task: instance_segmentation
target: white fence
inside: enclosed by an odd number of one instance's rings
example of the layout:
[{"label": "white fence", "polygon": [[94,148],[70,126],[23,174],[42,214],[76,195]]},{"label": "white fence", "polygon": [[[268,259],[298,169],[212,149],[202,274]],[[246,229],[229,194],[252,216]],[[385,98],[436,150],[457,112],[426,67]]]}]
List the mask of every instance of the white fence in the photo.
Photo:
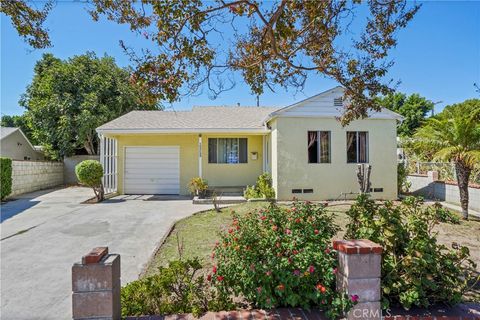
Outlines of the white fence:
[{"label": "white fence", "polygon": [[104,174],[103,181],[105,192],[106,194],[113,193],[117,192],[117,178],[118,180],[117,163],[118,154],[117,145],[117,140],[99,135],[100,143],[100,161],[104,169]]}]

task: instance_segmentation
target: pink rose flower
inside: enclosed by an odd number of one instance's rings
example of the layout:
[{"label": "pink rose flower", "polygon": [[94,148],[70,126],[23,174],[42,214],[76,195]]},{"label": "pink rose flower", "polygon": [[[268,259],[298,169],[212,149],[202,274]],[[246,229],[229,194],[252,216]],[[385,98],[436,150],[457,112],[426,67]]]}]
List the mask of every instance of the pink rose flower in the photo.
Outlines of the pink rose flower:
[{"label": "pink rose flower", "polygon": [[359,296],[355,294],[356,295],[351,295],[351,301],[355,303],[358,302],[359,298]]}]

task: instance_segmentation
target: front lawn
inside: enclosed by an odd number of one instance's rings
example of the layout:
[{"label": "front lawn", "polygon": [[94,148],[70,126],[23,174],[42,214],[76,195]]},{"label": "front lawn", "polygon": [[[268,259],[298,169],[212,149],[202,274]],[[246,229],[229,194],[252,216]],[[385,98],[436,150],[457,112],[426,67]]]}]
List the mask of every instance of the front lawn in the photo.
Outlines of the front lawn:
[{"label": "front lawn", "polygon": [[[231,213],[234,209],[237,213],[242,214],[257,209],[268,206],[268,202],[251,202],[224,208],[218,214],[213,210],[203,211],[177,222],[174,228],[163,244],[156,253],[152,259],[146,270],[145,275],[151,275],[157,271],[158,266],[168,264],[168,261],[179,258],[179,251],[182,252],[182,257],[187,258],[198,257],[202,259],[202,263],[207,270],[211,267],[211,253],[215,243],[219,238],[218,233],[229,225],[232,220]],[[480,266],[480,220],[473,217],[468,221],[462,221],[457,225],[442,223],[435,228],[438,233],[438,241],[450,247],[452,242],[466,246],[470,249],[471,258]],[[345,213],[351,205],[343,203],[333,203],[328,206],[328,211],[333,212],[336,217],[336,222],[342,230],[337,234],[337,238],[342,238],[344,234],[344,230],[348,220]]]}]

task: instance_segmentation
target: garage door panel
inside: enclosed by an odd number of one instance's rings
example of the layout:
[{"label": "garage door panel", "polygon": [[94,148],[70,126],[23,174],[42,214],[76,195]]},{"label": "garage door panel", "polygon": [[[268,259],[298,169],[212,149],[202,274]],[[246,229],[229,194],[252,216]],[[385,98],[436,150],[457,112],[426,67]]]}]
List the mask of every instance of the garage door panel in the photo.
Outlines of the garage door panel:
[{"label": "garage door panel", "polygon": [[180,190],[179,180],[180,172],[179,147],[167,146],[169,147],[126,147],[125,152],[125,176],[124,180],[125,188],[125,193],[130,194],[178,194]]}]

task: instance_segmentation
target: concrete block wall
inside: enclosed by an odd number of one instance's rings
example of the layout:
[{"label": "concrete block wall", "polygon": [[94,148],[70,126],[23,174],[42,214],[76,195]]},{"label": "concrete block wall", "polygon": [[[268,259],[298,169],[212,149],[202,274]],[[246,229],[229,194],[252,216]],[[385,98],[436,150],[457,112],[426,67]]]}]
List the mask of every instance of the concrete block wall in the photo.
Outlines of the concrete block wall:
[{"label": "concrete block wall", "polygon": [[63,163],[59,162],[39,161],[26,161],[12,160],[12,192],[9,197],[13,197],[21,194],[35,191],[55,187],[63,184]]},{"label": "concrete block wall", "polygon": [[[424,198],[448,202],[456,205],[460,205],[459,189],[456,183],[452,182],[439,181],[433,170],[430,175],[411,175],[407,176],[407,179],[411,184],[410,190],[413,194],[423,196]],[[477,211],[480,211],[480,188],[476,187],[469,187],[469,209]]]},{"label": "concrete block wall", "polygon": [[73,156],[64,158],[64,165],[63,169],[64,179],[64,183],[68,185],[74,184],[78,184],[79,183],[75,173],[75,169],[76,165],[85,160],[95,160],[99,161],[100,157],[97,155],[77,155]]}]

